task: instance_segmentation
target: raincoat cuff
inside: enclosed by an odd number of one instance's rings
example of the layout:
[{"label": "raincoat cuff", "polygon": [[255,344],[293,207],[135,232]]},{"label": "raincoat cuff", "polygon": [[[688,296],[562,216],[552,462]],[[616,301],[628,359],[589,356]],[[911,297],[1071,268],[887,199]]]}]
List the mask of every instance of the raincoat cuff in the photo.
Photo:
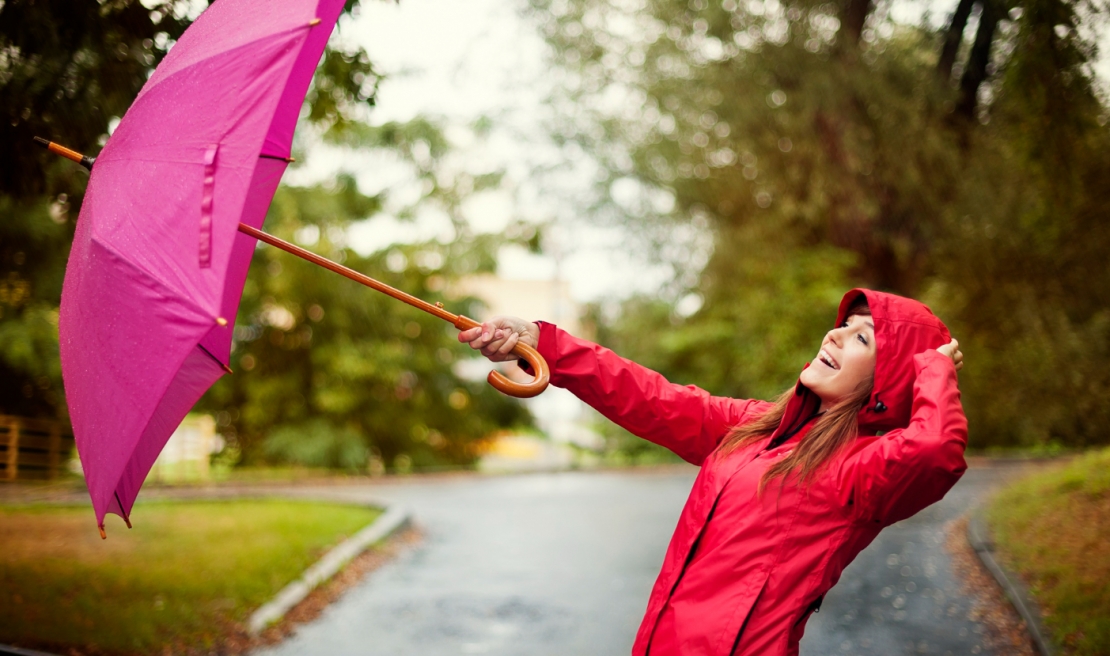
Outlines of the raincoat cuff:
[{"label": "raincoat cuff", "polygon": [[950,357],[945,355],[934,349],[929,349],[914,356],[915,369],[918,374],[927,367],[932,366],[944,366],[945,361],[948,367],[954,369],[955,364]]},{"label": "raincoat cuff", "polygon": [[[543,321],[536,321],[534,322],[540,329],[540,336],[538,341],[537,350],[547,363],[550,371],[555,372],[555,362],[557,358],[556,341],[556,333],[558,329],[556,325]],[[535,374],[526,360],[520,359],[517,364],[522,370],[529,374]]]}]

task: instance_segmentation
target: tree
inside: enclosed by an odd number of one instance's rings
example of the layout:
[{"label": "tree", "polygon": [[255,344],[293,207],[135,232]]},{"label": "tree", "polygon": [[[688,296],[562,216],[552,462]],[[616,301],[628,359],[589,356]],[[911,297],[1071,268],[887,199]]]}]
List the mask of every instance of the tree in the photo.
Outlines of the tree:
[{"label": "tree", "polygon": [[952,205],[945,210],[946,239],[938,245],[936,293],[956,315],[981,363],[964,381],[971,419],[986,429],[975,432],[978,443],[986,445],[1057,443],[1078,446],[1107,443],[1110,336],[1108,321],[1110,278],[1100,261],[1110,244],[1110,234],[1103,218],[1110,203],[1108,146],[1107,108],[1088,66],[1097,53],[1078,12],[1087,10],[1083,4],[1045,0],[1021,6],[1007,48],[1012,53],[991,82],[992,101],[987,125],[977,125]]},{"label": "tree", "polygon": [[[460,378],[451,368],[461,349],[443,323],[276,250],[263,247],[253,259],[235,332],[234,365],[239,372],[218,383],[197,407],[217,413],[221,429],[247,462],[282,461],[363,470],[374,461],[390,469],[466,464],[474,459],[477,446],[491,431],[529,421],[523,407],[479,383]],[[39,150],[31,138],[41,134],[94,156],[116,117],[122,115],[153,69],[192,20],[185,0],[64,3],[11,0],[0,3],[0,104],[6,117],[0,128],[9,157],[0,164],[0,275],[0,412],[65,418],[57,344],[57,311],[69,246],[87,178],[82,169]],[[346,246],[346,228],[377,213],[388,196],[365,197],[349,176],[306,188],[280,187],[270,211],[266,227],[410,291],[422,291],[463,312],[473,300],[444,298],[445,287],[456,275],[492,265],[493,238],[470,234],[457,209],[468,193],[499,183],[498,173],[446,175],[437,164],[450,148],[435,121],[424,118],[372,128],[364,122],[380,79],[364,50],[328,48],[306,99],[307,117],[299,134],[389,152],[411,165],[427,189],[420,203],[437,203],[454,218],[458,240],[448,244],[419,243],[361,256]],[[357,1],[350,1],[344,13],[357,12]]]},{"label": "tree", "polygon": [[64,407],[57,352],[57,307],[75,216],[69,209],[79,206],[87,177],[82,170],[43,152],[31,138],[43,134],[91,153],[113,117],[120,115],[140,88],[148,68],[164,55],[169,43],[183,31],[188,21],[175,14],[185,3],[165,2],[150,10],[138,3],[78,3],[9,1],[0,6],[0,139],[6,155],[0,162],[0,265],[0,412],[37,416],[54,416]]},{"label": "tree", "polygon": [[[814,350],[842,291],[858,284],[924,298],[974,347],[962,378],[978,444],[1034,444],[1056,439],[1082,444],[1110,419],[1091,405],[1110,407],[1105,381],[1104,283],[1100,273],[1083,280],[1107,245],[1105,229],[1086,220],[1105,211],[1105,116],[1090,67],[1095,54],[1090,28],[1078,16],[1097,16],[1104,8],[1093,3],[1045,0],[1014,7],[995,2],[961,2],[943,29],[895,23],[882,4],[851,0],[839,3],[646,0],[534,0],[532,5],[566,79],[561,101],[570,115],[557,129],[561,138],[578,141],[602,163],[608,174],[598,185],[595,216],[615,216],[641,234],[663,235],[657,247],[665,255],[674,230],[700,232],[711,244],[706,257],[688,258],[664,304],[693,293],[702,301],[696,312],[683,316],[635,299],[611,338],[675,378],[730,395],[766,397],[790,383]],[[1043,364],[1036,377],[1021,373],[1015,365],[1034,353]],[[1020,413],[1050,395],[1051,418]],[[981,11],[972,44],[962,40],[975,6]],[[1072,365],[1066,375],[1047,364],[1064,355]],[[1070,348],[1085,337],[1098,345],[1084,354]],[[640,201],[626,199],[628,188],[640,189]],[[1062,294],[1059,280],[1075,286]],[[674,203],[649,202],[668,195]]]},{"label": "tree", "polygon": [[[490,433],[529,421],[522,405],[501,395],[483,381],[460,379],[451,366],[469,352],[454,339],[458,331],[441,320],[273,248],[263,247],[253,258],[236,327],[232,364],[238,372],[219,381],[199,406],[216,413],[222,431],[246,457],[246,462],[289,462],[362,471],[374,463],[399,471],[471,464]],[[377,211],[379,199],[362,195],[352,179],[342,176],[333,187],[280,187],[267,220],[268,229],[403,290],[446,305],[453,313],[473,313],[474,300],[446,298],[447,285],[461,273],[492,267],[493,259],[480,240],[459,239],[447,244],[432,242],[400,245],[362,257],[345,245],[345,226]],[[399,129],[411,137],[415,131]]]},{"label": "tree", "polygon": [[[0,138],[6,156],[0,160],[0,306],[0,413],[61,418],[66,415],[57,348],[57,309],[73,230],[88,178],[84,170],[39,148],[32,138],[41,135],[93,156],[105,141],[113,120],[121,117],[149,75],[192,20],[187,0],[86,2],[8,0],[0,4]],[[310,99],[310,122],[327,127],[349,120],[357,106],[373,101],[378,78],[365,52],[330,49],[318,72]],[[354,0],[345,7],[346,14],[358,9]]]}]

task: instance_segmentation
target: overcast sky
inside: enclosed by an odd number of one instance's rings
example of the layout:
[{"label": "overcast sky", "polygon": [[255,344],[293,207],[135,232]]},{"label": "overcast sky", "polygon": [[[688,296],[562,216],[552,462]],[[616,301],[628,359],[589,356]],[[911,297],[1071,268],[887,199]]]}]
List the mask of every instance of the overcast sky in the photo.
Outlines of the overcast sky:
[{"label": "overcast sky", "polygon": [[[544,100],[552,89],[546,57],[547,47],[534,28],[520,13],[520,4],[501,0],[404,0],[400,2],[363,2],[360,17],[341,23],[339,39],[365,47],[376,67],[387,75],[371,115],[371,122],[405,121],[422,114],[442,119],[457,150],[445,166],[472,171],[505,170],[507,182],[503,191],[476,195],[463,209],[476,231],[499,232],[513,219],[557,226],[546,234],[545,247],[560,257],[531,255],[521,248],[508,247],[501,252],[499,274],[510,279],[550,279],[556,275],[570,282],[572,297],[581,302],[658,289],[669,273],[626,247],[627,236],[615,229],[593,226],[573,215],[572,203],[559,201],[588,189],[593,171],[587,158],[580,158],[580,165],[536,176],[535,169],[567,161],[569,155],[552,144],[544,124],[552,117]],[[309,152],[308,165],[288,172],[285,180],[294,184],[323,180],[338,169],[353,173],[366,194],[388,189],[401,203],[415,197],[417,190],[407,183],[403,168],[365,154],[318,147]],[[351,246],[364,252],[384,247],[393,242],[450,236],[449,222],[430,208],[415,222],[396,221],[388,211],[351,229]],[[480,117],[490,117],[495,128],[486,139],[477,139],[467,127]]]}]

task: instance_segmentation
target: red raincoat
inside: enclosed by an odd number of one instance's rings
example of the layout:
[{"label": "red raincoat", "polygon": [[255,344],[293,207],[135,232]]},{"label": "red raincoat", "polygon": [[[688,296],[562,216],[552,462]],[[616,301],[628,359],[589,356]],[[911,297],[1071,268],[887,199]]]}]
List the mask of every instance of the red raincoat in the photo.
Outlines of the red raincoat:
[{"label": "red raincoat", "polygon": [[799,383],[776,433],[763,442],[722,457],[713,453],[729,430],[769,410],[769,402],[715,397],[696,387],[671,384],[658,374],[542,322],[538,349],[551,366],[551,384],[567,389],[630,432],[665,447],[701,468],[672,538],[633,647],[633,656],[796,655],[807,619],[850,562],[885,526],[909,517],[943,497],[965,471],[966,420],[961,407],[954,362],[934,349],[951,341],[946,327],[920,302],[884,293],[855,289],[843,297],[836,326],[842,323],[850,303],[860,294],[866,295],[875,323],[876,361],[874,393],[859,418],[861,437],[834,457],[807,487],[776,481],[758,496],[757,485],[768,466],[785,456],[804,438],[812,419],[777,448],[766,449],[775,437],[796,428],[817,410],[821,400]]}]

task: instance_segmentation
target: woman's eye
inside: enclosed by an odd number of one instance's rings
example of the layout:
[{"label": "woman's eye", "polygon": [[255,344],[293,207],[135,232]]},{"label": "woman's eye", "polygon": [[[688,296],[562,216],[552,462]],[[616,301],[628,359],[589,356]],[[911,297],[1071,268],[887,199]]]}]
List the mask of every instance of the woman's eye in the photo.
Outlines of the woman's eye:
[{"label": "woman's eye", "polygon": [[865,336],[861,334],[856,337],[865,345],[869,344]]}]

